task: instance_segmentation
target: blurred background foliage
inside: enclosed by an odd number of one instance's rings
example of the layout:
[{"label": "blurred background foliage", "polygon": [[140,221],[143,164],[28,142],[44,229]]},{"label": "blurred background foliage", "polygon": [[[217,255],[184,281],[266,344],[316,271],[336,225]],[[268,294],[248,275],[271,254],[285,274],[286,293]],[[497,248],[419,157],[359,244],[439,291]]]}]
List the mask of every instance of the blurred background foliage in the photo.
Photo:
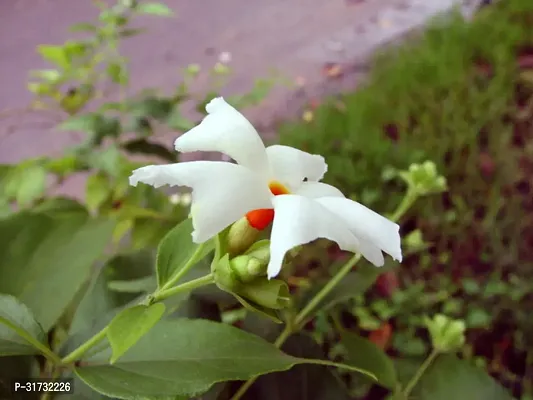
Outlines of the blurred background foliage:
[{"label": "blurred background foliage", "polygon": [[[323,353],[338,361],[354,357],[351,344],[362,336],[393,357],[399,382],[409,378],[431,346],[422,317],[437,312],[466,321],[467,339],[459,355],[489,372],[520,399],[533,399],[533,322],[528,315],[533,299],[533,227],[532,223],[533,129],[533,3],[529,0],[507,0],[482,9],[467,23],[457,14],[436,20],[420,37],[378,56],[363,87],[307,107],[305,120],[286,121],[279,126],[279,142],[325,156],[330,168],[324,180],[380,213],[394,209],[405,192],[395,174],[416,162],[432,159],[448,181],[448,192],[419,201],[401,222],[407,255],[401,266],[390,264],[379,270],[361,263],[322,305],[319,315],[306,324],[306,333],[285,343],[289,353],[308,357]],[[72,288],[64,297],[69,306],[46,304],[50,343],[63,351],[84,340],[79,331],[89,335],[111,319],[115,312],[154,288],[153,265],[156,246],[167,231],[187,216],[190,198],[145,186],[131,187],[127,181],[132,170],[149,162],[180,162],[169,141],[158,140],[158,133],[173,132],[174,137],[200,121],[206,103],[218,94],[232,74],[229,66],[218,62],[209,72],[212,90],[201,96],[189,90],[201,69],[193,63],[183,69],[183,82],[168,96],[152,90],[129,94],[128,60],[120,54],[121,41],[144,31],[131,28],[131,22],[139,13],[167,17],[173,12],[163,4],[121,1],[116,5],[94,2],[102,8],[98,21],[72,26],[83,38],[37,48],[51,68],[31,72],[28,89],[36,95],[31,109],[59,115],[59,131],[83,132],[85,140],[59,157],[42,156],[13,165],[0,165],[0,231],[4,244],[0,290],[21,297],[24,287],[9,279],[11,270],[27,267],[29,280],[38,281],[39,297],[23,299],[34,312],[44,297],[54,297],[59,282]],[[245,398],[308,398],[304,394],[314,393],[315,398],[384,399],[389,391],[352,374],[324,373],[322,367],[301,367],[260,378]],[[176,306],[176,315],[224,321],[268,338],[274,337],[279,327],[245,310],[224,292],[202,288]],[[294,254],[284,275],[300,302],[308,298],[345,259],[345,255],[322,240]],[[259,103],[281,79],[277,76],[257,81],[252,91],[227,99],[239,109]],[[43,360],[25,356],[0,359],[0,374],[7,377],[45,368]],[[75,174],[88,176],[83,201],[52,196],[51,191]],[[276,389],[285,379],[307,380],[305,391],[277,393]],[[216,385],[204,399],[226,398],[235,385]],[[61,257],[61,265],[77,265],[75,274],[63,274],[53,266],[60,250],[70,249]],[[192,121],[183,110],[192,103],[199,117]],[[78,398],[101,398],[93,393],[79,391]],[[20,234],[21,226],[36,226],[28,233]],[[109,93],[119,93],[116,101],[107,101]],[[207,264],[190,274],[202,275]],[[368,358],[378,358],[370,347]],[[6,246],[14,237],[18,246]]]}]

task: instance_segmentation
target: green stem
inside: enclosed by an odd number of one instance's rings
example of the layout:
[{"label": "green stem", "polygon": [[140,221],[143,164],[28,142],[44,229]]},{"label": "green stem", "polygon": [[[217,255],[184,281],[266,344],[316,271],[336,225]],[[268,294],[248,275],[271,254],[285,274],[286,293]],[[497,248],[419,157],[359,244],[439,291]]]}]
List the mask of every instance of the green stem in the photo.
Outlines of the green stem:
[{"label": "green stem", "polygon": [[163,291],[172,287],[196,264],[206,244],[206,242],[199,244],[196,250],[191,257],[187,262],[184,267],[175,274],[161,289]]},{"label": "green stem", "polygon": [[351,270],[356,263],[360,260],[362,254],[354,254],[347,263],[342,266],[339,270],[333,277],[311,300],[297,315],[295,321],[295,325],[298,327],[305,319],[314,309],[331,291]]},{"label": "green stem", "polygon": [[[355,254],[345,265],[344,264],[333,277],[311,300],[297,315],[292,330],[286,327],[274,343],[277,348],[280,348],[288,337],[294,332],[299,331],[302,327],[302,323],[306,318],[314,309],[345,276],[350,272],[352,268],[361,258],[361,254]],[[395,211],[390,217],[391,220],[398,221],[412,205],[416,200],[418,196],[414,191],[408,191]],[[257,378],[252,378],[245,382],[230,400],[239,400],[245,393],[250,386],[254,383]]]},{"label": "green stem", "polygon": [[61,364],[68,364],[73,362],[79,359],[89,350],[100,342],[106,337],[108,326],[107,326],[93,336],[84,343],[61,360]]},{"label": "green stem", "polygon": [[189,281],[178,286],[172,287],[168,289],[162,289],[154,293],[151,297],[151,303],[164,300],[177,294],[185,291],[189,291],[199,287],[214,283],[214,278],[212,274],[205,275],[206,276]]},{"label": "green stem", "polygon": [[408,383],[405,388],[403,392],[403,398],[408,400],[408,397],[420,379],[427,369],[439,354],[439,351],[434,348],[430,354],[423,363]]},{"label": "green stem", "polygon": [[393,221],[397,222],[407,211],[413,204],[419,196],[413,191],[409,189],[406,194],[394,212],[389,218]]}]

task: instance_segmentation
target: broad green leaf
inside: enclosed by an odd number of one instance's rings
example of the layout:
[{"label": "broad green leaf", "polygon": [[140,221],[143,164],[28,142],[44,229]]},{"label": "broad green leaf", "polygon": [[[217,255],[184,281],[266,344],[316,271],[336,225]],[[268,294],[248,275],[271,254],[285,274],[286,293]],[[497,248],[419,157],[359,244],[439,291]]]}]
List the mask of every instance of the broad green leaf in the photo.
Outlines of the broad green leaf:
[{"label": "broad green leaf", "polygon": [[175,163],[177,160],[177,153],[168,149],[164,146],[160,144],[150,142],[146,139],[142,138],[126,142],[121,146],[130,153],[135,154],[153,155],[171,163]]},{"label": "broad green leaf", "polygon": [[111,190],[109,180],[107,177],[102,174],[95,174],[88,177],[86,185],[86,199],[87,207],[91,210],[97,210],[106,200],[109,196]]},{"label": "broad green leaf", "polygon": [[131,293],[151,292],[155,290],[157,285],[156,282],[156,276],[149,276],[132,280],[120,280],[110,281],[108,285],[109,289],[116,292]]},{"label": "broad green leaf", "polygon": [[242,380],[275,371],[285,371],[297,364],[314,363],[335,365],[326,361],[297,358],[283,353],[273,345],[258,337],[228,325],[202,320],[162,320],[112,366],[107,363],[110,351],[102,352],[87,359],[86,365],[76,368],[76,373],[87,384],[103,394],[123,399],[130,398],[176,396],[195,396],[205,392],[215,383],[231,380]]},{"label": "broad green leaf", "polygon": [[71,117],[60,124],[57,128],[61,130],[85,132],[89,133],[94,132],[98,124],[102,123],[103,117],[99,114],[93,113],[89,113],[79,116]]},{"label": "broad green leaf", "polygon": [[49,214],[52,216],[67,216],[67,217],[71,214],[75,214],[86,213],[86,208],[80,203],[70,198],[60,197],[55,197],[46,199],[41,203],[32,207],[32,212],[42,214]]},{"label": "broad green leaf", "polygon": [[9,295],[0,294],[0,356],[14,355],[39,354],[40,352],[28,339],[46,346],[46,336],[42,328],[36,320],[30,310],[22,303],[14,297]]},{"label": "broad green leaf", "polygon": [[466,398],[470,400],[513,400],[513,396],[483,370],[455,357],[451,355],[441,355],[433,363],[422,377],[412,393],[412,397],[421,400],[438,400],[461,399]]},{"label": "broad green leaf", "polygon": [[63,46],[51,45],[38,45],[37,48],[38,53],[46,60],[59,67],[66,69],[70,66],[70,61],[66,50]]},{"label": "broad green leaf", "polygon": [[[247,392],[243,400],[350,400],[349,395],[341,380],[327,367],[315,365],[297,365],[289,371],[272,373],[259,378]],[[310,337],[304,334],[297,334],[290,337],[283,346],[282,350],[291,356],[310,358],[323,358],[324,354],[319,345]]]},{"label": "broad green leaf", "polygon": [[113,352],[110,362],[115,363],[121,356],[144,336],[161,318],[165,311],[165,306],[161,303],[156,303],[149,306],[140,305],[124,310],[115,317],[110,324],[107,331],[107,336]]},{"label": "broad green leaf", "polygon": [[142,3],[138,5],[135,9],[138,13],[154,15],[159,16],[172,16],[174,13],[169,7],[162,3],[149,2],[147,3]]},{"label": "broad green leaf", "polygon": [[19,213],[0,221],[0,230],[4,238],[0,241],[0,277],[0,291],[17,297],[32,310],[36,318],[47,332],[52,327],[66,309],[89,274],[93,264],[101,255],[112,234],[113,222],[105,219],[92,219],[84,212],[71,212],[63,214],[59,211],[43,214]]},{"label": "broad green leaf", "polygon": [[201,245],[196,244],[192,242],[192,235],[193,228],[191,219],[186,219],[170,231],[162,240],[158,248],[156,263],[158,286],[162,287],[177,273],[190,263],[194,264],[198,262],[208,255],[214,248],[213,240]]},{"label": "broad green leaf", "polygon": [[392,361],[385,352],[368,339],[355,334],[343,331],[341,334],[341,341],[347,352],[347,357],[350,364],[369,371],[373,373],[378,378],[378,382],[383,386],[392,390],[397,386],[397,380],[395,368]]}]

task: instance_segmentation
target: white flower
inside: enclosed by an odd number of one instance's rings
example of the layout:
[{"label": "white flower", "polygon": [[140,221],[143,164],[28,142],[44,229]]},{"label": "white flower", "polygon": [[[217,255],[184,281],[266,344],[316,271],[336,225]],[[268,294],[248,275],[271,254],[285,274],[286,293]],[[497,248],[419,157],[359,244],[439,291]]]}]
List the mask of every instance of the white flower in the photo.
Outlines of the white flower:
[{"label": "white flower", "polygon": [[130,178],[130,184],[136,186],[140,181],[158,188],[166,184],[173,186],[187,186],[192,188],[192,199],[193,241],[197,243],[205,242],[245,215],[251,225],[257,229],[264,229],[273,221],[271,237],[271,257],[268,267],[268,278],[276,276],[280,271],[285,254],[294,247],[308,243],[318,238],[325,238],[337,243],[342,250],[359,252],[375,266],[384,265],[383,251],[400,262],[402,258],[398,225],[360,204],[348,199],[335,187],[320,182],[328,168],[322,156],[310,154],[291,147],[278,145],[265,147],[259,135],[249,121],[222,98],[215,98],[205,107],[208,114],[200,124],[184,134],[175,141],[176,150],[182,152],[207,151],[218,151],[232,158],[236,163],[217,161],[196,161],[165,165],[151,165],[135,170]]}]

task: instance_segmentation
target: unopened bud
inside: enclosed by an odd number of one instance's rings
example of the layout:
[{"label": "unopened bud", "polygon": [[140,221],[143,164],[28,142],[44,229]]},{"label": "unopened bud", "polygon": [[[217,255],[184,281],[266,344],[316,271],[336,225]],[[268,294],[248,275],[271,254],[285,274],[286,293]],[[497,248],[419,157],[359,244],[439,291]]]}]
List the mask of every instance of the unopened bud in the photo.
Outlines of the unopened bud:
[{"label": "unopened bud", "polygon": [[465,329],[466,329],[464,321],[451,319],[446,316],[438,313],[433,319],[425,318],[425,324],[429,331],[433,346],[437,350],[441,352],[452,352],[461,348],[465,342]]},{"label": "unopened bud", "polygon": [[227,250],[231,256],[242,254],[249,249],[256,240],[260,232],[260,231],[252,227],[249,223],[246,217],[239,220],[232,225],[229,230],[227,237]]},{"label": "unopened bud", "polygon": [[266,274],[267,265],[260,260],[256,258],[245,255],[241,255],[236,257],[230,261],[231,268],[236,275],[239,280],[244,283],[249,282],[255,279],[260,276],[265,276]]}]

